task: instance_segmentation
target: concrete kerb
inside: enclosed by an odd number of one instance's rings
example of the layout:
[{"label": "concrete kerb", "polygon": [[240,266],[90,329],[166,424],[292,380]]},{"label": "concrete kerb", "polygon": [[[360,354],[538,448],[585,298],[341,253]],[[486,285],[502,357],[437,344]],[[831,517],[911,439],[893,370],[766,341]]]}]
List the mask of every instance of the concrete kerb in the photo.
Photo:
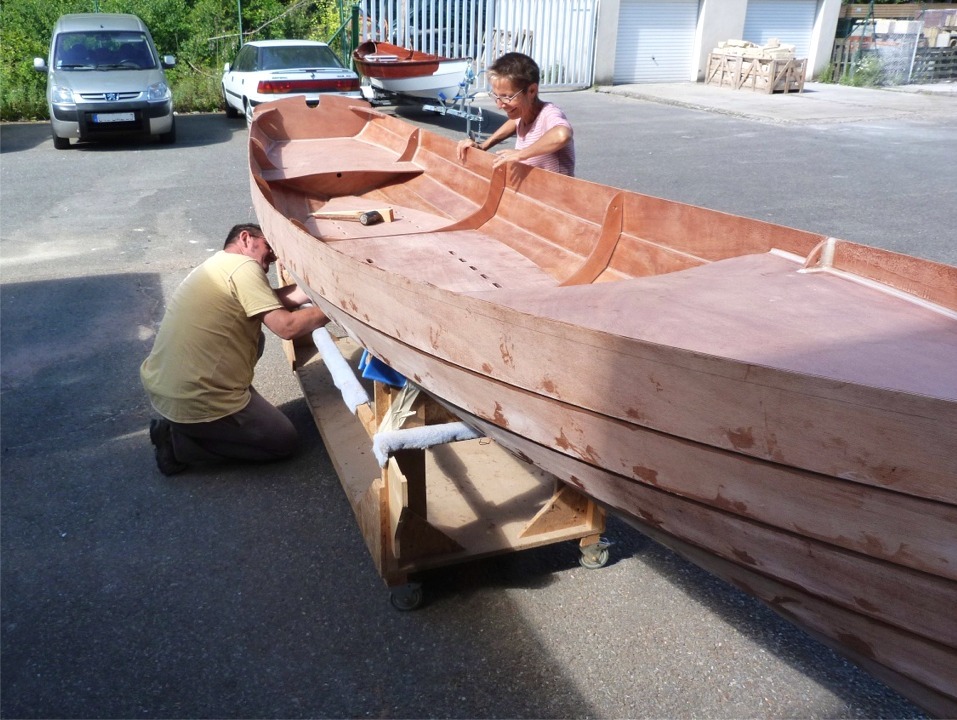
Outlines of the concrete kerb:
[{"label": "concrete kerb", "polygon": [[682,107],[730,115],[770,123],[796,124],[857,122],[953,113],[957,118],[957,83],[941,83],[933,85],[914,85],[891,88],[862,88],[820,83],[806,83],[803,92],[767,94],[698,83],[633,84],[595,87],[596,91]]}]

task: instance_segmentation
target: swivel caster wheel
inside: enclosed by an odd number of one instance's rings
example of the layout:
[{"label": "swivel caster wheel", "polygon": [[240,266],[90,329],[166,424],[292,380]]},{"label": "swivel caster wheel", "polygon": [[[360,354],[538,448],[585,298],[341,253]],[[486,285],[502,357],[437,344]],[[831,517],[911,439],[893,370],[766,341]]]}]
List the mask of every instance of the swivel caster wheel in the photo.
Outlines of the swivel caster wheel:
[{"label": "swivel caster wheel", "polygon": [[411,583],[406,585],[392,590],[390,594],[390,602],[395,609],[402,611],[409,611],[417,609],[422,605],[424,599],[424,595],[421,584],[417,583]]},{"label": "swivel caster wheel", "polygon": [[582,567],[588,569],[598,569],[603,567],[608,563],[610,556],[609,548],[611,543],[602,538],[599,542],[581,548],[581,555],[578,561]]}]

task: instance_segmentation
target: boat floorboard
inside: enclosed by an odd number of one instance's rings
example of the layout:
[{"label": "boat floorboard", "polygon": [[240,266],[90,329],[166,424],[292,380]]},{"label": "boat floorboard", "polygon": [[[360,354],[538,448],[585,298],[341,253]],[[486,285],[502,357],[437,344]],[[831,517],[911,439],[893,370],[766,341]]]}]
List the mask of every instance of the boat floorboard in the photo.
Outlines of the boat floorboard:
[{"label": "boat floorboard", "polygon": [[378,200],[368,197],[350,195],[333,198],[326,202],[314,201],[314,211],[334,212],[379,210],[385,208],[392,209],[394,221],[365,226],[356,221],[309,217],[302,218],[304,224],[312,234],[327,241],[332,240],[372,237],[382,237],[433,232],[452,223],[452,219],[429,212]]},{"label": "boat floorboard", "polygon": [[799,272],[801,265],[787,257],[766,253],[723,260],[674,273],[615,282],[528,291],[521,287],[495,293],[494,302],[528,313],[618,335],[752,364],[905,392],[957,400],[957,375],[954,371],[957,341],[953,318],[889,292],[825,272]]},{"label": "boat floorboard", "polygon": [[335,242],[335,249],[339,252],[362,260],[373,266],[414,281],[424,282],[455,292],[470,292],[508,288],[545,288],[557,286],[557,281],[515,250],[479,232],[466,230],[374,238],[370,237]]}]

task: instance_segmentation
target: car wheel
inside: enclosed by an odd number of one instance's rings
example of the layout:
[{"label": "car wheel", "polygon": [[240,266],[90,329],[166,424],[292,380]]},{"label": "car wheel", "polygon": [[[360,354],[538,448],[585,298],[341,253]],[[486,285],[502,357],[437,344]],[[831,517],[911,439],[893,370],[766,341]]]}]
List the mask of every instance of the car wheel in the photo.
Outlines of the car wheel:
[{"label": "car wheel", "polygon": [[55,130],[53,132],[51,127],[54,148],[58,150],[68,149],[70,146],[70,142],[69,138],[62,138],[56,135]]},{"label": "car wheel", "polygon": [[247,127],[251,126],[253,119],[253,115],[254,109],[253,105],[249,101],[245,101],[244,104]]},{"label": "car wheel", "polygon": [[223,99],[225,110],[226,117],[233,119],[239,117],[239,113],[229,102],[227,98],[226,92],[223,86]]},{"label": "car wheel", "polygon": [[172,144],[176,141],[176,136],[175,117],[170,129],[167,133],[160,134],[159,137],[160,143],[165,144]]}]

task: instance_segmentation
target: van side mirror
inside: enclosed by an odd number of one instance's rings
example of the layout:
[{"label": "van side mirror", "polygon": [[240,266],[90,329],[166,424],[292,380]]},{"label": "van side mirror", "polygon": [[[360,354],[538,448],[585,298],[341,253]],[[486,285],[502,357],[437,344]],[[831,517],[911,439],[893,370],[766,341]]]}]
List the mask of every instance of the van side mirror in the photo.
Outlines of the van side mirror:
[{"label": "van side mirror", "polygon": [[176,60],[175,56],[171,55],[164,55],[162,59],[161,63],[164,68],[168,69],[174,67],[176,64]]},{"label": "van side mirror", "polygon": [[35,71],[47,73],[48,69],[44,58],[36,57],[33,61],[33,67]]},{"label": "van side mirror", "polygon": [[230,72],[231,67],[231,63],[225,63],[224,65],[223,72],[226,73]]}]

